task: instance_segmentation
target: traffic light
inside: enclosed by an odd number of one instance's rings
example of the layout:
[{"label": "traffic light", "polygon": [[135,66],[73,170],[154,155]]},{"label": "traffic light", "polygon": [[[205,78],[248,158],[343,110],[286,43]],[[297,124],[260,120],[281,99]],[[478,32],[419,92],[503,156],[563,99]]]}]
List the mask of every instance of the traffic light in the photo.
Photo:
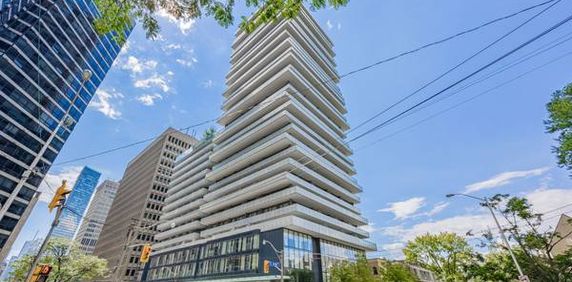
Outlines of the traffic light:
[{"label": "traffic light", "polygon": [[46,264],[41,264],[37,266],[36,266],[34,270],[33,274],[31,278],[28,282],[42,282],[47,281],[48,276],[49,278],[49,273],[51,272],[52,268],[50,265]]},{"label": "traffic light", "polygon": [[152,249],[150,244],[145,244],[141,252],[140,261],[142,263],[147,263],[149,260]]},{"label": "traffic light", "polygon": [[264,260],[263,265],[263,272],[266,274],[270,272],[270,261],[268,260]]},{"label": "traffic light", "polygon": [[61,205],[62,200],[64,200],[66,195],[70,193],[71,191],[72,190],[67,188],[67,181],[63,180],[61,185],[56,191],[51,201],[48,206],[50,212],[56,207]]}]

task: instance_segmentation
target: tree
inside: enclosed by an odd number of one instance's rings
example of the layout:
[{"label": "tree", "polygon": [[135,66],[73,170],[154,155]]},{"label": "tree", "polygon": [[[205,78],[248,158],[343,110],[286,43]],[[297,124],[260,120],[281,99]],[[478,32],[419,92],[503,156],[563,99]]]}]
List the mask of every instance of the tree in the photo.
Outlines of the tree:
[{"label": "tree", "polygon": [[427,234],[416,237],[414,240],[408,242],[403,251],[407,262],[415,264],[433,271],[437,275],[444,281],[459,281],[465,280],[463,272],[464,266],[470,264],[474,263],[475,255],[473,250],[468,244],[464,238],[452,233],[445,232],[437,234]]},{"label": "tree", "polygon": [[387,262],[381,270],[380,273],[383,282],[415,282],[419,280],[412,274],[410,270],[401,263],[397,263]]},{"label": "tree", "polygon": [[557,157],[557,162],[559,166],[565,168],[570,171],[572,171],[572,82],[562,89],[554,92],[551,100],[546,106],[550,117],[545,122],[547,132],[553,134],[558,134],[557,140],[559,145],[552,148]]},{"label": "tree", "polygon": [[[496,251],[490,253],[483,258],[483,261],[467,265],[466,268],[467,277],[475,281],[488,281],[509,282],[513,281],[519,274],[508,252],[506,251]],[[514,253],[519,256],[523,253],[518,251]]]},{"label": "tree", "polygon": [[216,134],[216,130],[213,128],[211,127],[209,128],[203,132],[203,141],[207,142],[208,141],[212,140],[215,136]]},{"label": "tree", "polygon": [[6,281],[25,281],[26,278],[29,270],[32,264],[33,258],[33,256],[29,255],[27,255],[14,262],[11,265],[12,270],[9,274],[9,279]]},{"label": "tree", "polygon": [[333,266],[329,269],[330,277],[332,282],[381,282],[381,278],[374,276],[368,264],[367,260],[365,256],[361,256],[354,262],[344,261],[340,262]]},{"label": "tree", "polygon": [[288,281],[295,282],[313,282],[313,273],[311,270],[299,269],[293,269],[288,271],[288,275],[292,278]]},{"label": "tree", "polygon": [[[132,0],[96,0],[95,3],[102,16],[94,21],[95,30],[102,35],[111,32],[120,40],[124,40],[124,34],[127,28],[135,22],[141,22],[148,38],[156,38],[160,29],[156,17],[158,13],[166,13],[177,20],[188,21],[198,18],[204,15],[213,17],[222,27],[229,27],[234,21],[233,8],[236,0],[164,0],[158,1],[150,0],[146,1]],[[245,0],[246,6],[257,10],[249,17],[242,16],[240,28],[250,33],[261,25],[275,21],[281,18],[291,19],[298,15],[303,4],[308,2],[312,9],[320,9],[328,7],[338,8],[347,4],[350,0]]]},{"label": "tree", "polygon": [[[514,197],[504,194],[498,194],[488,200],[491,206],[500,212],[508,224],[504,231],[508,232],[510,240],[516,244],[515,253],[518,261],[526,275],[533,281],[559,282],[564,281],[572,281],[572,250],[556,256],[552,254],[554,246],[572,234],[572,232],[565,234],[560,234],[550,231],[543,231],[543,223],[542,214],[535,213],[532,206],[526,198]],[[499,249],[505,250],[505,245],[499,245],[489,234],[489,246]]]},{"label": "tree", "polygon": [[[51,265],[53,267],[48,280],[57,282],[86,281],[92,280],[95,278],[104,276],[107,272],[107,261],[91,255],[87,255],[81,252],[75,242],[66,239],[58,238],[51,238],[41,259],[40,263]],[[27,256],[13,263],[13,270],[10,275],[10,281],[24,281],[31,265],[32,257]]]}]

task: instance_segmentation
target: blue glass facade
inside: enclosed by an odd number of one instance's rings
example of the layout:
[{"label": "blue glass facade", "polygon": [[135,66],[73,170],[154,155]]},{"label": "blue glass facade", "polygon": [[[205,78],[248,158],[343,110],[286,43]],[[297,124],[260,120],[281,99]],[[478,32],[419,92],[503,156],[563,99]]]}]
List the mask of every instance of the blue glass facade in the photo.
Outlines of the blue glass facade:
[{"label": "blue glass facade", "polygon": [[84,167],[82,170],[75,183],[72,191],[69,195],[65,204],[66,208],[62,212],[59,223],[54,230],[52,236],[69,239],[73,239],[74,235],[79,227],[83,215],[87,207],[101,175],[102,174],[88,167]]},{"label": "blue glass facade", "polygon": [[[27,213],[23,212],[32,208],[30,202],[43,178],[82,115],[118,54],[121,47],[112,39],[111,35],[98,36],[91,23],[99,14],[92,0],[0,0],[0,205],[0,259],[4,259]],[[82,76],[83,70],[90,70],[92,74],[88,81],[83,81]]]}]

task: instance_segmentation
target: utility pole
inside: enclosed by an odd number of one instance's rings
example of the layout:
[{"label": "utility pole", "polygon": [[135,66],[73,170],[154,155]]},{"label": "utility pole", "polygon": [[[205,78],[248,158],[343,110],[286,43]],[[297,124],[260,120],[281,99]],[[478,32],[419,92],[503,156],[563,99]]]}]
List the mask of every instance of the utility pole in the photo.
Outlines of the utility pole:
[{"label": "utility pole", "polygon": [[52,200],[48,206],[50,211],[55,207],[57,207],[55,217],[52,223],[48,233],[45,238],[39,250],[36,255],[35,255],[29,271],[26,278],[26,282],[33,282],[31,280],[35,269],[44,251],[47,246],[52,233],[55,228],[58,224],[62,211],[65,207],[66,195],[72,191],[69,189],[67,189],[67,185],[65,179],[57,190]]},{"label": "utility pole", "polygon": [[521,267],[518,262],[507,239],[501,226],[498,220],[490,203],[487,198],[481,198],[465,194],[457,193],[452,194],[447,194],[446,197],[448,198],[456,196],[462,196],[466,197],[480,201],[482,206],[484,206],[488,208],[492,216],[499,231],[501,238],[507,249],[516,267],[519,274],[518,281],[524,282],[528,282],[530,281],[527,275],[524,274]]}]

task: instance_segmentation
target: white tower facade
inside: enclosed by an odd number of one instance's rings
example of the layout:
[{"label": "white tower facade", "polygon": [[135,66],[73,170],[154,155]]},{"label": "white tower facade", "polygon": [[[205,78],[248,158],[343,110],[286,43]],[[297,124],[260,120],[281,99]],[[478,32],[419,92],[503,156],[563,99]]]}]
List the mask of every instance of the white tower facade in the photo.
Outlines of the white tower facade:
[{"label": "white tower facade", "polygon": [[95,248],[96,243],[98,239],[118,189],[120,183],[109,180],[105,180],[98,186],[90,203],[75,239],[75,240],[79,245],[80,249],[87,254],[92,254]]},{"label": "white tower facade", "polygon": [[[249,34],[239,32],[232,47],[231,69],[226,78],[227,89],[224,93],[223,114],[218,122],[225,128],[211,140],[206,140],[177,161],[165,204],[154,248],[154,256],[145,276],[147,280],[167,279],[177,277],[222,277],[239,276],[243,279],[276,279],[276,269],[266,269],[265,262],[275,262],[276,258],[267,241],[284,253],[284,264],[287,274],[293,271],[309,271],[317,274],[314,281],[328,281],[328,266],[341,259],[354,259],[357,254],[376,249],[376,245],[366,240],[370,235],[359,227],[368,223],[356,207],[360,200],[358,195],[362,190],[353,177],[356,173],[350,158],[352,151],[345,141],[345,133],[349,128],[344,115],[347,111],[338,84],[339,77],[335,69],[333,44],[305,8],[298,18],[264,26]],[[181,264],[177,269],[164,266],[163,259],[168,260],[173,253],[173,263]],[[196,257],[177,260],[179,252],[185,257],[184,252],[197,253]],[[234,244],[247,245],[246,249],[235,250]]]}]

